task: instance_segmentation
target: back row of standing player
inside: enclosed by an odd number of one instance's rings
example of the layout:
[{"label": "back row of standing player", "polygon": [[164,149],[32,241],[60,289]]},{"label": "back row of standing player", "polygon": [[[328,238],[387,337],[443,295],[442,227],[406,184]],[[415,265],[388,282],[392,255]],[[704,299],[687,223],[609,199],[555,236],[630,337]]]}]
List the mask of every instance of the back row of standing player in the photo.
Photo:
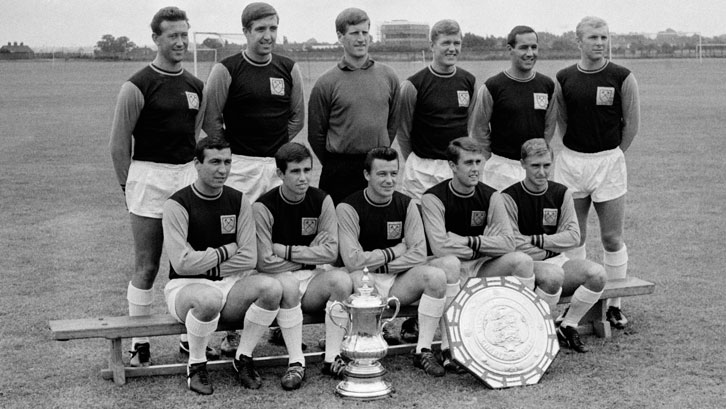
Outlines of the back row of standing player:
[{"label": "back row of standing player", "polygon": [[[345,9],[336,20],[336,32],[345,52],[341,61],[318,79],[308,101],[308,142],[323,166],[319,187],[330,194],[335,204],[367,185],[363,170],[365,155],[372,147],[389,146],[397,135],[406,162],[401,189],[418,201],[425,190],[453,176],[445,151],[451,140],[467,134],[486,146],[483,181],[500,190],[525,177],[518,157],[522,142],[534,138],[551,139],[557,122],[563,136],[564,149],[557,158],[554,179],[570,188],[580,229],[580,246],[568,254],[573,259],[585,259],[585,234],[590,206],[593,202],[600,220],[605,269],[610,278],[625,277],[628,254],[622,238],[626,173],[623,155],[638,131],[639,113],[637,85],[631,72],[605,59],[608,37],[606,22],[588,16],[577,25],[577,38],[582,57],[579,63],[560,71],[555,82],[533,70],[537,57],[537,35],[530,27],[518,26],[507,36],[512,65],[477,89],[475,77],[456,65],[461,48],[461,33],[457,23],[448,19],[435,24],[431,31],[432,64],[400,84],[394,70],[368,56],[370,20],[361,9]],[[254,2],[244,9],[241,20],[248,48],[214,66],[206,86],[180,67],[188,44],[189,23],[184,12],[175,8],[162,9],[152,20],[152,37],[158,48],[156,59],[121,87],[111,135],[112,158],[119,182],[124,190],[135,244],[135,270],[127,291],[130,315],[150,315],[153,293],[151,289],[158,269],[163,239],[161,218],[164,201],[174,192],[192,183],[196,175],[192,160],[195,141],[202,127],[208,135],[223,135],[231,143],[232,167],[228,184],[245,193],[250,202],[282,182],[276,175],[275,152],[302,130],[305,114],[301,72],[296,62],[273,53],[279,18],[273,6]],[[135,364],[148,363],[148,339],[133,339]],[[625,325],[618,300],[613,300],[608,314],[616,328]]]}]

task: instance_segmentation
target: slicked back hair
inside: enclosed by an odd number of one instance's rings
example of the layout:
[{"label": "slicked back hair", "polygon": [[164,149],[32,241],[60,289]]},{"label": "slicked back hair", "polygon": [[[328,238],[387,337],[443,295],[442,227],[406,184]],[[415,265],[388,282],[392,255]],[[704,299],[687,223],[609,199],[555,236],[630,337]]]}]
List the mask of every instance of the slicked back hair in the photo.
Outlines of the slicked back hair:
[{"label": "slicked back hair", "polygon": [[370,150],[366,155],[364,163],[364,168],[369,174],[372,168],[372,164],[375,159],[378,159],[386,161],[391,161],[395,160],[398,161],[398,155],[397,151],[389,147],[377,147]]},{"label": "slicked back hair", "polygon": [[190,27],[186,12],[176,7],[171,6],[169,7],[165,7],[161,9],[154,15],[150,24],[153,33],[160,36],[162,32],[161,28],[162,21],[168,21],[172,22],[179,21],[185,21],[189,27]]},{"label": "slicked back hair", "polygon": [[507,43],[510,47],[515,48],[516,46],[516,36],[529,33],[534,33],[538,41],[538,37],[536,31],[532,28],[528,26],[522,25],[518,25],[513,28],[510,32],[507,37]]}]

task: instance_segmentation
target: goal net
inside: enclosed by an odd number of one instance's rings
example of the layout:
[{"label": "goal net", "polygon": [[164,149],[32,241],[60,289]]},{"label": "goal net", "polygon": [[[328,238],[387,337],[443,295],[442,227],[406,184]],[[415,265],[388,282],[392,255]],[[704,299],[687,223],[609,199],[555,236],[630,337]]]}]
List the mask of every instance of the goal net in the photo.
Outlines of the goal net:
[{"label": "goal net", "polygon": [[241,51],[246,40],[242,33],[199,32],[192,32],[192,39],[191,44],[194,61],[193,68],[195,76],[205,82],[209,75],[214,64],[225,58]]}]

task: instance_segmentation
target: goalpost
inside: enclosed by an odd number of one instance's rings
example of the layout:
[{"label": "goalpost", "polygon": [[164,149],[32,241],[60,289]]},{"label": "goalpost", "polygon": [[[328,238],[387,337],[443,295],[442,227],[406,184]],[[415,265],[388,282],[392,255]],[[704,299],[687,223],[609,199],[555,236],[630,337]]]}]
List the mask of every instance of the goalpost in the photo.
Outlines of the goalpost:
[{"label": "goalpost", "polygon": [[229,56],[241,51],[242,47],[246,43],[246,39],[242,33],[204,32],[192,32],[192,39],[191,43],[193,56],[193,63],[194,75],[206,82],[206,80],[214,64]]}]

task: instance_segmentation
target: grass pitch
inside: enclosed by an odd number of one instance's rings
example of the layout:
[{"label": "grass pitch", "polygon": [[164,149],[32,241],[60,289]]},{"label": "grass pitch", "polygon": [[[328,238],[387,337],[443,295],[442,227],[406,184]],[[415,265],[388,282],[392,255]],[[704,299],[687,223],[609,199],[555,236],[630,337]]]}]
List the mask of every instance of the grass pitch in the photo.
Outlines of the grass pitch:
[{"label": "grass pitch", "polygon": [[[116,96],[122,82],[146,63],[40,62],[0,62],[0,249],[0,348],[4,370],[0,371],[0,407],[324,407],[543,407],[630,407],[723,408],[726,360],[722,345],[726,339],[723,247],[726,201],[722,180],[726,173],[722,124],[726,90],[721,80],[725,60],[618,60],[635,72],[641,90],[642,124],[640,133],[627,154],[630,177],[625,236],[630,255],[630,274],[655,282],[655,294],[623,301],[632,325],[625,331],[614,331],[613,339],[585,338],[592,352],[580,355],[563,350],[537,386],[491,391],[469,375],[429,379],[413,368],[408,357],[386,357],[387,378],[398,390],[390,400],[365,403],[345,402],[334,396],[335,382],[322,376],[317,366],[310,366],[303,390],[285,393],[278,384],[284,368],[261,369],[265,386],[259,391],[242,390],[234,383],[232,370],[211,372],[216,394],[204,398],[186,390],[184,376],[129,379],[124,388],[99,378],[98,373],[106,364],[107,340],[51,341],[47,320],[126,314],[125,292],[133,262],[132,240],[122,196],[112,169],[108,147],[108,134]],[[158,363],[182,362],[176,351],[176,336],[154,339],[152,355]],[[461,65],[482,81],[506,67],[506,62],[465,62]],[[302,63],[307,96],[317,76],[334,63]],[[595,215],[590,222],[588,247],[590,258],[601,259]],[[168,268],[163,267],[155,286],[154,312],[165,312],[162,293]],[[537,69],[551,76],[572,61],[540,61]],[[422,67],[421,63],[392,63],[402,80]],[[305,342],[313,345],[322,331],[306,327]],[[306,130],[297,139],[304,143]]]}]

